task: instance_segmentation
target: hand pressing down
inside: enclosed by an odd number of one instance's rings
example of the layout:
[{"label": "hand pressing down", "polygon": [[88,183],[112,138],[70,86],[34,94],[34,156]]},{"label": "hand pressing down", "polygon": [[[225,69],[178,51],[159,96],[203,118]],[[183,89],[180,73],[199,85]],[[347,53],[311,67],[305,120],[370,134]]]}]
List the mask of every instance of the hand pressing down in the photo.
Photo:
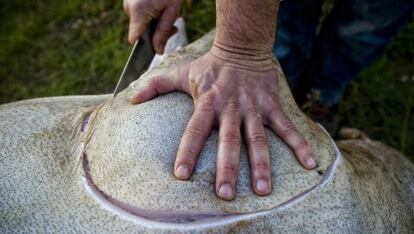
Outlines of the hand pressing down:
[{"label": "hand pressing down", "polygon": [[190,177],[198,156],[213,127],[219,127],[216,180],[215,189],[219,198],[230,201],[235,195],[236,178],[238,173],[241,142],[241,128],[247,145],[250,163],[253,188],[257,195],[268,195],[271,191],[271,181],[269,157],[269,153],[264,126],[268,126],[287,143],[294,152],[298,161],[307,169],[312,169],[316,167],[316,162],[306,141],[298,132],[283,112],[278,99],[278,80],[276,68],[269,57],[267,64],[273,65],[264,69],[257,67],[253,68],[226,58],[225,53],[218,54],[211,51],[205,55],[166,74],[154,77],[142,88],[130,97],[130,102],[136,104],[145,102],[159,95],[175,91],[183,91],[192,97],[194,102],[194,112],[185,130],[180,143],[174,167],[174,174],[178,179],[185,180]]}]

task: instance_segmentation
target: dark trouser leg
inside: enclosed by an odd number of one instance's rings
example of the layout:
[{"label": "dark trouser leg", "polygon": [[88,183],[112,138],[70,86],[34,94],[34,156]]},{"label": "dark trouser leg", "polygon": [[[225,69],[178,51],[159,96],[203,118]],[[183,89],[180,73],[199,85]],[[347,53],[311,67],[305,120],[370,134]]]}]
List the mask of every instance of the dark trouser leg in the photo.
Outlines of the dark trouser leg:
[{"label": "dark trouser leg", "polygon": [[275,46],[273,50],[281,65],[287,78],[289,84],[293,91],[301,85],[301,80],[312,51],[316,28],[320,17],[323,0],[286,0],[281,2],[279,12]]},{"label": "dark trouser leg", "polygon": [[313,87],[320,91],[321,95],[321,101],[324,105],[331,106],[339,103],[343,91],[346,86],[360,71],[374,60],[383,50],[386,45],[405,23],[410,20],[414,7],[414,0],[338,0],[335,7],[325,21],[316,43],[313,58],[314,77]]}]

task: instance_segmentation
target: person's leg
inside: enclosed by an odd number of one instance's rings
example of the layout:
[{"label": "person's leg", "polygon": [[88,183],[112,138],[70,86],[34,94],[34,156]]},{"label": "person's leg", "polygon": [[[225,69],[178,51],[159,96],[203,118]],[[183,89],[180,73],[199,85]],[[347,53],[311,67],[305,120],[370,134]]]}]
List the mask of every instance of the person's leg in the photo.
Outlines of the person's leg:
[{"label": "person's leg", "polygon": [[338,0],[334,8],[325,21],[320,34],[315,45],[315,52],[313,55],[314,67],[318,69],[314,74],[313,88],[320,92],[320,101],[327,106],[332,106],[338,104],[342,97],[343,90],[346,86],[360,71],[374,60],[383,50],[386,45],[405,23],[410,20],[414,7],[414,0]]},{"label": "person's leg", "polygon": [[301,82],[301,78],[312,50],[312,46],[315,38],[315,33],[320,17],[323,0],[286,0],[281,2],[278,17],[278,24],[276,34],[276,39],[273,51],[280,63],[283,69],[290,86],[294,91]]}]

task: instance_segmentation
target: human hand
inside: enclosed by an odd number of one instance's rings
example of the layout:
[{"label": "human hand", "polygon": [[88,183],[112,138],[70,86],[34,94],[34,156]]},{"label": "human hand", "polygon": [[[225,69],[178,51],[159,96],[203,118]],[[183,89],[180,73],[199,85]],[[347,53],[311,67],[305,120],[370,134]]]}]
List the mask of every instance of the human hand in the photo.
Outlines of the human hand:
[{"label": "human hand", "polygon": [[294,152],[298,160],[305,168],[310,169],[316,167],[316,162],[312,156],[310,148],[304,139],[298,132],[283,112],[278,99],[278,78],[275,66],[270,57],[263,67],[258,66],[248,67],[239,56],[236,64],[232,59],[227,59],[226,53],[215,53],[213,49],[207,54],[164,75],[155,76],[142,88],[129,98],[131,103],[136,104],[145,102],[159,95],[175,91],[183,91],[192,97],[194,102],[194,112],[187,126],[180,143],[174,167],[174,174],[179,179],[185,180],[189,178],[194,167],[197,158],[203,146],[213,127],[219,127],[216,181],[215,189],[218,196],[226,200],[231,200],[234,196],[239,163],[241,140],[241,127],[247,144],[251,170],[253,189],[257,195],[268,195],[271,190],[271,181],[269,157],[269,153],[264,126],[268,126],[287,143]]},{"label": "human hand", "polygon": [[158,19],[155,31],[152,39],[153,47],[158,54],[163,54],[167,40],[177,31],[173,24],[178,17],[181,4],[181,0],[124,0],[123,4],[124,10],[130,18],[128,40],[132,45],[146,29],[150,22],[154,19]]}]

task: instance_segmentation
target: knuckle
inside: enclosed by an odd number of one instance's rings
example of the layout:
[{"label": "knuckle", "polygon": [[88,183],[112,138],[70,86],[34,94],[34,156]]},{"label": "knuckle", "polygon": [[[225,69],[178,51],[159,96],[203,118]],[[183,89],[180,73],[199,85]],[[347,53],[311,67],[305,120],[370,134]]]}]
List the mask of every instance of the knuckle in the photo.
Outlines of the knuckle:
[{"label": "knuckle", "polygon": [[281,110],[282,112],[281,108],[278,107],[274,105],[273,106],[270,110],[269,112],[269,116],[272,118],[280,118],[281,114]]},{"label": "knuckle", "polygon": [[158,22],[157,29],[157,33],[161,34],[162,35],[167,35],[171,34],[171,32],[173,28],[173,22],[166,20],[161,20]]},{"label": "knuckle", "polygon": [[[265,109],[267,109],[269,113],[276,113],[281,111],[282,109],[281,105],[276,96],[272,95],[268,95],[265,99],[264,103],[267,108]],[[274,112],[275,111],[277,112]]]},{"label": "knuckle", "polygon": [[[222,112],[220,114],[220,120],[223,125],[227,125],[229,127],[233,129],[239,128],[241,119],[240,118],[241,112],[240,114],[239,103],[237,102],[227,102],[226,106]],[[235,134],[238,132],[234,132],[230,134]],[[238,138],[239,137],[238,135],[240,134],[237,134]],[[226,135],[229,134],[228,132]]]},{"label": "knuckle", "polygon": [[303,139],[301,138],[296,147],[298,151],[307,151],[309,147],[308,143]]},{"label": "knuckle", "polygon": [[257,116],[259,114],[260,114],[257,110],[256,106],[247,106],[245,110],[247,114],[245,115],[248,116],[254,117]]},{"label": "knuckle", "polygon": [[266,137],[263,133],[255,132],[253,133],[249,135],[248,134],[247,141],[249,143],[258,143],[265,144],[267,141]]},{"label": "knuckle", "polygon": [[181,157],[180,164],[185,163],[187,165],[192,165],[194,161],[193,159],[196,157],[197,157],[197,153],[194,148],[185,148],[181,150],[181,155],[184,157]]},{"label": "knuckle", "polygon": [[234,98],[230,98],[232,97],[228,98],[225,102],[227,108],[229,112],[238,112],[239,108],[240,110],[240,105],[238,101]]},{"label": "knuckle", "polygon": [[239,127],[240,126],[241,118],[241,114],[238,108],[227,107],[221,112],[220,117],[221,121],[226,122],[226,124],[227,124],[233,128]]},{"label": "knuckle", "polygon": [[257,119],[255,118],[260,117],[262,116],[262,112],[257,109],[259,108],[255,105],[250,106],[250,105],[246,107],[245,108],[243,111],[244,114],[247,119]]},{"label": "knuckle", "polygon": [[219,168],[221,172],[222,173],[227,176],[235,177],[237,173],[238,169],[236,164],[235,163],[227,162],[227,163],[220,168]]},{"label": "knuckle", "polygon": [[138,0],[134,1],[133,0],[130,4],[130,9],[133,11],[138,11],[148,9],[150,5],[149,5],[148,1]]},{"label": "knuckle", "polygon": [[264,161],[256,161],[258,162],[254,162],[253,167],[255,171],[266,172],[270,171],[270,166],[268,162]]},{"label": "knuckle", "polygon": [[210,95],[205,95],[205,96],[199,99],[199,105],[200,111],[207,112],[213,112],[214,110],[214,100],[215,100],[214,96]]},{"label": "knuckle", "polygon": [[281,133],[283,136],[287,136],[291,135],[296,132],[296,130],[294,126],[289,122],[291,121],[286,121],[282,123],[281,129]]},{"label": "knuckle", "polygon": [[160,82],[160,78],[159,77],[155,77],[153,78],[148,82],[148,86],[155,89],[159,86]]},{"label": "knuckle", "polygon": [[239,146],[241,144],[240,135],[236,133],[230,132],[232,133],[226,133],[219,136],[219,141],[222,142],[227,143],[231,143],[237,146]]},{"label": "knuckle", "polygon": [[203,112],[207,112],[209,113],[214,112],[214,107],[210,105],[200,105],[200,111]]},{"label": "knuckle", "polygon": [[172,27],[166,26],[161,26],[163,27],[159,27],[157,30],[157,32],[160,36],[167,37],[170,35],[172,30],[171,31]]},{"label": "knuckle", "polygon": [[174,24],[174,19],[173,17],[169,18],[163,17],[165,18],[160,18],[158,21],[158,27],[160,27],[166,29],[170,29]]},{"label": "knuckle", "polygon": [[234,120],[236,120],[239,114],[239,110],[237,108],[233,108],[229,107],[227,108],[222,112],[222,116],[225,116]]},{"label": "knuckle", "polygon": [[190,137],[191,138],[197,138],[199,139],[204,137],[205,135],[205,134],[202,128],[196,127],[190,127],[192,128],[187,128],[184,133],[184,135],[186,135]]}]

